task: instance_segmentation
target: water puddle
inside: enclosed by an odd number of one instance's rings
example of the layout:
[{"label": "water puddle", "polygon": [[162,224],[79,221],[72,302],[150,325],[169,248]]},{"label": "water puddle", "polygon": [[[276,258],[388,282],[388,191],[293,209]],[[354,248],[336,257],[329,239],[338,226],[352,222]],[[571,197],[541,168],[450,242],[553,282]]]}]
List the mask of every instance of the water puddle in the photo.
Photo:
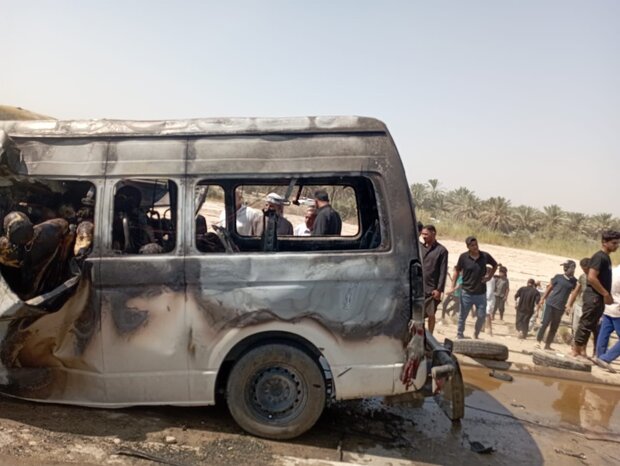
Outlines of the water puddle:
[{"label": "water puddle", "polygon": [[514,379],[511,383],[489,376],[489,370],[465,367],[462,372],[467,385],[466,398],[466,406],[484,409],[488,402],[489,394],[515,416],[530,419],[544,419],[545,423],[559,425],[579,431],[609,434],[620,434],[620,387],[593,384],[515,373],[511,373]]}]

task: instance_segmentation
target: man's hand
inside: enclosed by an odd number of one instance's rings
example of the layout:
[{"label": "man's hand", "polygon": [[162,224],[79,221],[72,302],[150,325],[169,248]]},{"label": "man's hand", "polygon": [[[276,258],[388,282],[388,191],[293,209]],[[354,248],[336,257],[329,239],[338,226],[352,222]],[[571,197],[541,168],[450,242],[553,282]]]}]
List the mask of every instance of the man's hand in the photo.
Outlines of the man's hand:
[{"label": "man's hand", "polygon": [[613,304],[614,302],[613,297],[608,293],[607,293],[603,296],[604,300],[604,303],[607,305]]},{"label": "man's hand", "polygon": [[440,301],[441,299],[441,291],[437,290],[433,290],[431,293],[432,298],[436,301]]}]

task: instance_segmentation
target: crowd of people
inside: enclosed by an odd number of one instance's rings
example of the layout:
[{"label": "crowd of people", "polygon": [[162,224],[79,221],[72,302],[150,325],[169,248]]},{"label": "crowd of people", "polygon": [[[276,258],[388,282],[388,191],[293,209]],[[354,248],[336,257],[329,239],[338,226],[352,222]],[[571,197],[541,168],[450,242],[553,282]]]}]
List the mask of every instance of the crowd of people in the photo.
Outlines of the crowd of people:
[{"label": "crowd of people", "polygon": [[[293,227],[290,221],[285,217],[284,207],[290,203],[282,196],[274,192],[269,193],[265,198],[265,205],[262,211],[245,204],[242,194],[238,189],[235,193],[236,223],[237,233],[243,236],[260,236],[263,232],[265,215],[271,212],[275,215],[276,231],[278,236],[335,236],[341,234],[342,222],[340,215],[332,206],[327,191],[320,189],[314,192],[312,205],[308,206],[305,213],[304,221]],[[218,226],[226,227],[226,212],[221,211]]]},{"label": "crowd of people", "polygon": [[[608,230],[601,234],[601,249],[588,258],[584,258],[579,262],[583,273],[576,279],[575,274],[577,264],[571,259],[562,264],[562,273],[555,275],[544,290],[540,290],[540,283],[531,278],[514,293],[516,315],[515,328],[518,338],[526,339],[531,331],[536,328],[536,323],[540,322],[535,337],[539,346],[547,350],[551,349],[563,316],[568,314],[571,318],[572,340],[572,357],[587,358],[586,347],[591,335],[593,339],[592,362],[611,372],[615,371],[609,363],[620,357],[620,340],[609,349],[610,336],[615,332],[620,339],[620,266],[616,266],[613,270],[610,255],[618,249],[620,242],[620,231]],[[510,295],[510,284],[508,278],[508,269],[500,264],[487,252],[481,250],[475,236],[468,236],[465,241],[467,250],[459,255],[452,274],[448,274],[448,250],[437,241],[437,231],[434,225],[420,225],[421,247],[424,271],[425,314],[428,320],[428,330],[433,333],[436,323],[436,312],[443,298],[442,319],[446,316],[451,304],[458,319],[456,339],[465,339],[465,323],[471,312],[475,319],[473,338],[478,339],[481,332],[485,331],[492,336],[492,323],[499,312],[499,319],[504,320],[505,305]],[[447,286],[448,277],[451,283]]]}]

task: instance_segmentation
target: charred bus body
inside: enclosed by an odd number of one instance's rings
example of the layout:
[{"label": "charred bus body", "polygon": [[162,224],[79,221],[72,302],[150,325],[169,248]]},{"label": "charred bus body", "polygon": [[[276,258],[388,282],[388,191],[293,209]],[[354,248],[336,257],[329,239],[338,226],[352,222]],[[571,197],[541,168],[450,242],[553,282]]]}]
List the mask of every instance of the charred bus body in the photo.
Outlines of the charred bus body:
[{"label": "charred bus body", "polygon": [[[441,397],[441,404],[452,420],[463,416],[462,381],[457,363],[448,350],[424,332],[420,259],[414,211],[402,165],[395,146],[383,122],[362,117],[309,117],[282,119],[215,119],[149,122],[115,121],[69,121],[6,122],[0,125],[1,218],[22,212],[38,233],[46,222],[64,220],[58,239],[42,239],[40,232],[25,244],[16,244],[4,225],[0,286],[0,390],[9,395],[44,401],[110,407],[151,404],[206,405],[214,403],[218,393],[225,396],[234,419],[248,432],[271,438],[293,438],[312,426],[329,400],[413,392]],[[278,216],[262,206],[266,193],[275,191],[287,206],[283,215],[301,214],[316,190],[328,192],[332,205],[343,217],[341,234],[329,236],[278,235]],[[48,249],[37,276],[46,277],[33,289],[33,240],[38,239]],[[252,215],[261,226],[254,231],[244,227]]]}]

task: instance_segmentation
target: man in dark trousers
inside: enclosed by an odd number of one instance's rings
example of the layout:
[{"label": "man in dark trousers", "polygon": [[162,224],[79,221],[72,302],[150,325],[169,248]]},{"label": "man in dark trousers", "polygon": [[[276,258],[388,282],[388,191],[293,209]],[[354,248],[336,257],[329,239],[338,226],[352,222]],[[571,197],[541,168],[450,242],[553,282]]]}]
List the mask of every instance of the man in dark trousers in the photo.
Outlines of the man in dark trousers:
[{"label": "man in dark trousers", "polygon": [[[537,340],[539,344],[542,342],[546,329],[549,328],[545,343],[544,349],[551,349],[551,345],[557,332],[563,314],[569,311],[567,304],[569,297],[577,285],[577,280],[574,276],[575,272],[576,264],[573,260],[568,260],[562,264],[564,273],[554,276],[548,286],[542,299],[546,306],[542,324],[537,334]],[[542,305],[539,302],[538,306]]]},{"label": "man in dark trousers", "polygon": [[536,306],[540,301],[541,297],[540,294],[536,288],[535,280],[530,278],[527,283],[527,286],[521,287],[515,295],[516,321],[516,329],[518,333],[518,339],[526,339],[529,328],[529,322],[534,312]]},{"label": "man in dark trousers", "polygon": [[[498,264],[492,256],[486,252],[480,250],[476,238],[470,235],[465,241],[468,251],[461,254],[455,267],[452,282],[452,293],[456,288],[457,281],[461,274],[463,278],[461,300],[457,333],[457,338],[464,338],[464,330],[466,318],[474,305],[476,306],[477,317],[475,327],[474,338],[477,338],[484,325],[486,318],[487,299],[486,298],[486,282],[490,280],[494,275],[497,269]],[[487,274],[487,263],[491,266]]]},{"label": "man in dark trousers", "polygon": [[312,236],[332,236],[341,234],[342,222],[339,214],[332,207],[329,201],[329,197],[327,191],[323,190],[318,190],[314,193],[314,197],[317,209],[317,214],[312,232]]},{"label": "man in dark trousers", "polygon": [[602,248],[590,258],[587,280],[587,286],[583,294],[583,308],[577,331],[575,335],[572,355],[585,357],[585,348],[590,335],[595,329],[603,313],[606,304],[613,304],[614,301],[611,294],[612,274],[612,264],[609,255],[618,249],[620,242],[620,231],[608,230],[602,233]]},{"label": "man in dark trousers", "polygon": [[432,225],[427,225],[422,228],[421,234],[423,241],[422,252],[424,275],[425,313],[428,318],[428,328],[431,334],[433,333],[436,321],[435,314],[442,297],[446,281],[448,262],[448,253],[447,249],[436,241],[436,228]]}]

